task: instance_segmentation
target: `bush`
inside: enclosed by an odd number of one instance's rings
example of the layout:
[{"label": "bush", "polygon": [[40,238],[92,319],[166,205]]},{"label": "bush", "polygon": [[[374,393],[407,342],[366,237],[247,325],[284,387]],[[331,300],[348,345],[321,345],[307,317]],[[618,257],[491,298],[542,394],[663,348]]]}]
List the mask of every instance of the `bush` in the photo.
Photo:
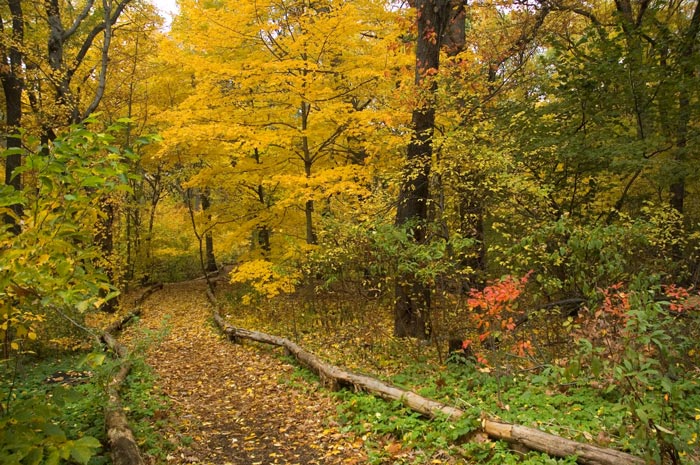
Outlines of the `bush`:
[{"label": "bush", "polygon": [[[700,309],[696,299],[685,289],[674,286],[660,286],[653,280],[638,278],[627,290],[621,283],[599,291],[600,305],[581,314],[575,326],[574,333],[579,347],[577,357],[565,372],[569,377],[589,376],[593,384],[625,406],[628,414],[633,420],[631,429],[620,433],[626,440],[626,446],[657,463],[667,458],[675,463],[679,457],[687,456],[698,459],[698,437],[700,430],[700,366],[698,359],[700,352]],[[583,367],[590,367],[588,373],[583,373]]]}]

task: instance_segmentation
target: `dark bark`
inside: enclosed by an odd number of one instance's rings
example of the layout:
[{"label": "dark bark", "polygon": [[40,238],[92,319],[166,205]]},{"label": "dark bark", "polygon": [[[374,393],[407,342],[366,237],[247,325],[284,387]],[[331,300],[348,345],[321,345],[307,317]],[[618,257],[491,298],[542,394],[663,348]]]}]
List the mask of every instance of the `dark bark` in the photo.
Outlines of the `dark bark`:
[{"label": "dark bark", "polygon": [[[218,270],[218,265],[217,267],[214,251],[213,236],[211,231],[211,227],[208,227],[205,236],[205,259],[206,263],[205,268],[205,272],[213,272]],[[202,207],[203,211],[207,214],[207,219],[211,222],[211,215],[207,213],[211,206],[209,189],[205,189],[201,195]]]},{"label": "dark bark", "polygon": [[466,44],[466,11],[464,7],[466,2],[462,0],[451,0],[451,7],[450,18],[446,29],[443,34],[443,48],[449,56],[454,56],[463,51]]},{"label": "dark bark", "polygon": [[256,230],[257,238],[257,242],[260,247],[265,253],[269,253],[271,250],[271,244],[270,239],[271,233],[270,228],[266,225],[259,225]]},{"label": "dark bark", "polygon": [[[43,121],[44,132],[53,131],[53,127],[80,122],[89,116],[97,108],[104,94],[112,35],[112,28],[126,8],[134,0],[102,0],[102,20],[96,23],[85,35],[79,45],[77,53],[69,61],[65,55],[66,45],[93,14],[95,9],[94,0],[88,0],[83,8],[75,17],[68,27],[64,26],[60,2],[56,0],[44,0],[44,6],[49,27],[47,45],[47,56],[52,75],[52,83],[55,101],[62,109],[62,114],[59,114],[59,121]],[[72,93],[71,86],[74,76],[93,47],[96,37],[103,36],[100,54],[100,63],[97,67],[97,85],[89,103],[82,109],[80,100]],[[55,137],[47,136],[50,141]]]},{"label": "dark bark", "polygon": [[[412,117],[413,134],[407,150],[407,157],[398,198],[396,221],[397,226],[412,225],[412,240],[419,244],[425,243],[428,215],[430,167],[432,158],[432,140],[435,124],[435,113],[434,96],[437,86],[432,77],[439,68],[440,51],[443,39],[451,18],[452,0],[417,0],[414,5],[417,10],[417,34],[415,76],[415,83],[421,95],[421,103],[413,110]],[[425,339],[429,336],[430,289],[427,284],[420,282],[415,275],[398,276],[395,288],[395,317],[394,334],[398,337],[413,337]]]},{"label": "dark bark", "polygon": [[[313,223],[314,201],[310,199],[305,202],[305,217],[306,239],[307,244],[317,244],[317,238]],[[301,138],[301,151],[304,164],[305,176],[310,179],[312,173],[312,169],[314,161],[309,144],[308,136],[304,135]],[[311,109],[311,105],[306,102],[302,102],[300,109],[301,113],[301,130],[305,133],[308,127],[308,119]]]},{"label": "dark bark", "polygon": [[690,97],[688,88],[693,77],[693,55],[697,47],[697,37],[700,31],[700,2],[697,2],[690,24],[681,44],[681,48],[679,52],[680,68],[681,75],[679,81],[680,85],[678,99],[678,119],[675,144],[674,160],[679,166],[680,173],[670,187],[670,206],[682,215],[684,211],[685,193],[685,177],[683,173],[686,160],[685,154],[688,137],[688,130],[691,117],[691,110]]},{"label": "dark bark", "polygon": [[[11,17],[12,33],[12,42],[9,47],[2,47],[2,65],[0,72],[0,79],[2,83],[5,100],[6,126],[6,145],[7,149],[20,149],[22,143],[19,133],[22,123],[22,97],[23,81],[22,76],[23,58],[22,47],[24,39],[24,21],[21,0],[8,0]],[[13,187],[17,192],[22,189],[21,176],[15,174],[15,170],[22,165],[21,153],[13,153],[5,158],[5,184]],[[21,204],[11,205],[13,215],[4,215],[3,220],[11,229],[14,234],[19,234],[21,230],[18,220],[23,212]],[[5,21],[0,17],[0,33],[4,28]]]}]

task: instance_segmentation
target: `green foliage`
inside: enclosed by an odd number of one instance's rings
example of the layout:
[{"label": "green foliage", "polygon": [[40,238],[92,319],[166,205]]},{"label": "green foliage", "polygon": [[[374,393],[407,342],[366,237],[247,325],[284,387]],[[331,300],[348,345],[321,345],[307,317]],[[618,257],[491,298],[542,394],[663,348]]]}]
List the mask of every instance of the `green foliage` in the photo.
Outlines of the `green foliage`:
[{"label": "green foliage", "polygon": [[[4,225],[0,231],[0,247],[3,251],[0,261],[0,337],[3,343],[4,369],[0,381],[5,394],[0,412],[3,432],[0,444],[3,463],[31,464],[52,463],[68,460],[83,464],[88,462],[100,446],[98,441],[88,434],[101,435],[101,423],[93,417],[100,413],[104,392],[99,382],[56,391],[48,399],[35,379],[35,387],[16,397],[15,385],[23,381],[18,366],[25,353],[48,343],[50,338],[76,334],[76,330],[87,331],[83,323],[85,314],[98,309],[119,293],[109,277],[114,269],[113,257],[104,257],[99,239],[105,232],[102,220],[105,216],[103,208],[128,190],[128,163],[136,158],[132,151],[118,147],[118,135],[126,127],[119,123],[100,132],[90,128],[98,122],[93,119],[73,128],[43,148],[28,140],[26,147],[35,147],[22,152],[23,164],[13,175],[22,177],[24,188],[20,193],[3,187],[0,213],[11,216],[21,227],[17,235]],[[21,204],[23,213],[19,218],[7,207]],[[136,140],[135,146],[146,144],[150,138]]]},{"label": "green foliage", "polygon": [[[65,359],[31,364],[27,369],[18,365],[12,370],[5,365],[0,384],[4,409],[0,419],[0,461],[4,464],[44,464],[75,463],[96,465],[102,463],[96,454],[102,449],[99,439],[103,436],[102,406],[105,401],[105,392],[100,381],[100,372],[106,370],[108,366],[101,366],[100,357],[90,357],[87,365],[80,363],[80,356],[72,356]],[[71,370],[77,367],[90,369],[85,373],[91,377],[87,383],[74,385],[60,383],[48,385],[47,381],[52,373]],[[22,376],[14,370],[22,370]]]},{"label": "green foliage", "polygon": [[682,226],[678,215],[650,204],[644,209],[645,215],[634,219],[625,217],[614,223],[598,225],[578,222],[568,217],[563,217],[554,222],[544,223],[521,238],[516,245],[506,248],[496,246],[491,250],[499,255],[499,261],[508,269],[520,273],[534,271],[534,279],[541,293],[554,299],[574,295],[592,299],[599,289],[608,287],[645,271],[648,275],[660,269],[670,275],[682,274],[672,251],[684,248]]},{"label": "green foliage", "polygon": [[457,283],[466,278],[471,270],[461,268],[459,258],[469,253],[475,244],[474,240],[454,235],[449,239],[440,237],[437,231],[430,230],[428,234],[432,239],[418,244],[412,237],[414,229],[419,227],[426,228],[411,221],[399,226],[378,220],[348,224],[343,222],[328,220],[324,223],[323,233],[319,236],[319,247],[312,252],[304,266],[305,275],[312,279],[317,276],[322,276],[325,281],[320,284],[322,288],[331,289],[335,283],[345,285],[350,282],[361,283],[366,289],[370,289],[377,293],[393,290],[393,284],[397,277],[410,275],[431,287],[446,286],[450,283]]},{"label": "green foliage", "polygon": [[[638,278],[626,291],[621,284],[601,291],[601,303],[592,314],[587,314],[577,330],[579,341],[578,367],[591,366],[589,374],[604,391],[615,397],[632,420],[631,429],[625,437],[624,445],[642,453],[650,460],[658,462],[678,456],[696,456],[700,424],[697,420],[700,409],[700,384],[697,375],[700,371],[697,355],[700,351],[698,336],[700,332],[700,314],[696,303],[688,302],[689,294],[687,290],[673,286],[661,288],[652,280]],[[655,299],[662,291],[669,300]],[[576,371],[567,374],[578,376]]]},{"label": "green foliage", "polygon": [[[68,328],[79,326],[86,312],[100,308],[106,301],[115,297],[117,293],[109,278],[112,257],[103,257],[97,238],[102,233],[99,226],[104,215],[102,208],[119,192],[127,190],[128,162],[135,157],[134,153],[117,146],[117,136],[124,126],[116,125],[97,133],[84,125],[72,127],[71,131],[53,141],[50,146],[23,153],[24,163],[14,174],[22,177],[25,187],[19,194],[4,189],[2,205],[21,204],[24,216],[13,219],[21,225],[21,232],[16,235],[5,227],[0,232],[0,247],[4,250],[0,264],[0,315],[4,320],[1,337],[18,342],[32,338],[38,329],[30,330],[25,321],[38,322],[37,313],[46,323],[42,328],[46,336],[58,336]],[[1,213],[13,215],[9,209],[3,208]],[[138,144],[149,142],[145,139]]]},{"label": "green foliage", "polygon": [[371,463],[397,463],[401,464],[416,463],[428,463],[431,456],[439,452],[458,449],[455,444],[478,428],[478,419],[467,419],[454,422],[444,419],[428,421],[398,402],[389,403],[373,396],[342,391],[339,395],[343,401],[338,412],[340,421],[346,431],[351,431],[369,438],[379,438],[380,443],[369,442],[366,446],[370,450]]},{"label": "green foliage", "polygon": [[[366,394],[343,392],[339,394],[343,402],[339,408],[340,420],[347,430],[366,435],[369,441],[366,445],[375,456],[373,463],[430,463],[429,458],[445,453],[469,463],[526,463],[534,465],[576,463],[575,457],[556,459],[542,453],[530,452],[524,456],[511,450],[507,443],[489,441],[477,435],[480,427],[480,419],[485,416],[537,428],[555,434],[586,442],[599,441],[607,444],[624,440],[626,434],[617,437],[618,432],[628,421],[625,408],[610,398],[601,398],[598,390],[582,384],[560,384],[555,369],[532,377],[522,373],[512,376],[495,376],[487,370],[477,370],[473,364],[451,364],[438,370],[427,366],[413,365],[392,379],[395,383],[414,390],[427,397],[458,405],[466,414],[459,420],[451,422],[441,419],[429,420],[421,417],[397,402],[390,403]],[[391,444],[396,440],[402,445],[399,450],[392,449]],[[400,452],[413,451],[415,455],[401,456]]]},{"label": "green foliage", "polygon": [[57,465],[70,460],[85,465],[101,447],[100,441],[87,435],[74,440],[68,440],[62,428],[57,425],[55,420],[59,415],[58,409],[39,402],[28,402],[17,406],[13,411],[12,417],[4,416],[0,418],[0,459],[4,465]]},{"label": "green foliage", "polygon": [[167,412],[170,408],[167,398],[156,388],[156,379],[152,370],[141,357],[136,357],[122,395],[124,404],[129,413],[129,420],[141,451],[148,456],[157,457],[160,461],[165,460],[165,455],[174,448],[173,444],[165,439],[158,431],[162,431],[166,423]]}]

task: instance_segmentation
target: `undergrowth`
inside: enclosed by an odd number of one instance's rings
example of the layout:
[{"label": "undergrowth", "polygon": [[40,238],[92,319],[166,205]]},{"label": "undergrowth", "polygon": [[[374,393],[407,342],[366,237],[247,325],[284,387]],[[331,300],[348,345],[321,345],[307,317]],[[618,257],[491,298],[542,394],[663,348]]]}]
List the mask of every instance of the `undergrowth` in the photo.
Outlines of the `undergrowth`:
[{"label": "undergrowth", "polygon": [[[1,418],[3,436],[0,440],[0,458],[3,464],[57,463],[69,460],[74,463],[105,464],[108,460],[100,444],[104,442],[104,421],[102,409],[106,399],[103,383],[102,368],[86,363],[84,354],[71,353],[50,359],[40,359],[21,358],[9,374],[7,370],[0,379],[0,389],[6,415]],[[3,369],[9,369],[6,363]]]},{"label": "undergrowth", "polygon": [[[78,463],[90,465],[110,464],[109,452],[102,446],[106,443],[104,417],[104,406],[107,401],[106,386],[118,368],[118,363],[101,352],[68,352],[52,358],[42,358],[26,356],[19,359],[4,361],[0,367],[3,371],[0,377],[0,397],[4,414],[0,416],[0,463],[7,465]],[[123,407],[126,411],[142,452],[156,463],[163,463],[166,454],[173,446],[157,432],[164,424],[164,412],[168,407],[164,396],[158,393],[152,371],[141,358],[135,355],[132,359],[132,369],[125,385],[121,390]]]},{"label": "undergrowth", "polygon": [[[464,410],[466,415],[458,421],[427,420],[397,403],[390,403],[362,393],[341,392],[338,419],[346,430],[363,437],[371,463],[563,464],[575,463],[575,457],[559,459],[490,440],[478,431],[483,417],[527,426],[570,439],[625,451],[644,458],[648,463],[699,463],[698,440],[700,433],[700,372],[698,338],[700,323],[698,309],[686,291],[664,288],[643,279],[624,289],[620,286],[600,291],[600,300],[583,309],[577,316],[533,314],[527,331],[536,336],[543,321],[549,332],[555,318],[560,321],[557,339],[532,339],[534,345],[523,338],[523,330],[515,331],[514,321],[523,313],[508,299],[517,292],[481,292],[472,296],[485,311],[465,317],[477,320],[478,328],[488,328],[488,337],[478,333],[464,336],[463,351],[446,359],[439,338],[429,342],[394,339],[391,334],[391,308],[388,301],[339,299],[339,295],[283,296],[246,307],[231,293],[229,320],[234,325],[261,330],[289,338],[332,363],[385,380]],[[495,347],[485,345],[495,340]],[[657,298],[665,293],[667,300]]]}]

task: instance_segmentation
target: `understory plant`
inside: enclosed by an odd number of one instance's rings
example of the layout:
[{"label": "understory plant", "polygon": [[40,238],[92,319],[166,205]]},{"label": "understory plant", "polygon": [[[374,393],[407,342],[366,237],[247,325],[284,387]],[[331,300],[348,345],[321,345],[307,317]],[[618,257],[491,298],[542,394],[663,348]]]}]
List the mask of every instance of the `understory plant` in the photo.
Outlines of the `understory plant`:
[{"label": "understory plant", "polygon": [[651,462],[691,463],[699,458],[698,449],[700,430],[700,347],[700,309],[697,298],[687,289],[673,285],[661,286],[657,278],[638,278],[628,286],[617,284],[601,290],[599,305],[586,310],[574,324],[573,332],[578,345],[578,352],[564,373],[573,380],[586,380],[625,407],[628,419],[619,431],[624,446],[644,456]]},{"label": "understory plant", "polygon": [[93,117],[43,146],[27,138],[21,149],[4,150],[2,157],[21,154],[23,162],[12,174],[22,177],[23,190],[7,185],[0,186],[0,214],[4,219],[0,233],[0,384],[3,388],[0,399],[0,464],[55,464],[68,459],[86,464],[101,445],[94,437],[59,426],[58,418],[66,413],[57,393],[48,396],[36,389],[24,397],[17,397],[14,387],[20,385],[25,373],[18,368],[25,357],[44,352],[51,345],[65,349],[78,345],[89,346],[97,337],[85,324],[85,315],[105,308],[118,294],[116,282],[119,264],[109,246],[111,236],[109,212],[123,193],[128,191],[129,163],[137,157],[132,148],[148,143],[150,138],[137,139],[129,149],[119,145],[120,134],[126,127],[126,121],[105,128]]}]

